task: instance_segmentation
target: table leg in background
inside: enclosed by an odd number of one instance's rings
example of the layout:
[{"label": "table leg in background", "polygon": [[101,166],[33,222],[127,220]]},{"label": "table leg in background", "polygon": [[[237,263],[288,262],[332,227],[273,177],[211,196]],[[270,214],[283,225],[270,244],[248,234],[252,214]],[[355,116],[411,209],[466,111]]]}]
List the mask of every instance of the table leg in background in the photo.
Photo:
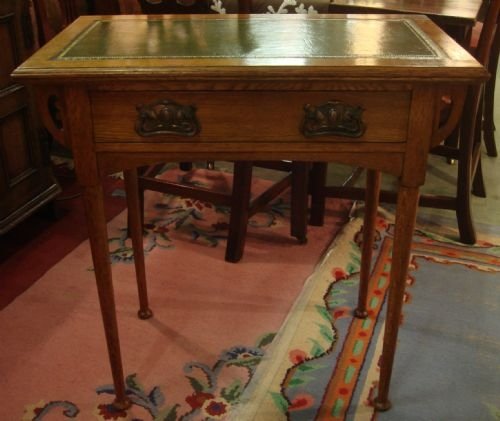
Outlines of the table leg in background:
[{"label": "table leg in background", "polygon": [[129,230],[133,246],[135,268],[140,307],[138,313],[139,318],[144,319],[150,318],[153,314],[149,307],[146,278],[144,257],[143,240],[143,231],[141,213],[141,203],[139,197],[138,176],[136,168],[131,170],[124,170],[124,175],[127,201]]},{"label": "table leg in background", "polygon": [[367,170],[367,174],[365,198],[365,209],[363,225],[363,235],[362,254],[360,274],[360,282],[358,296],[358,305],[355,310],[354,315],[359,318],[366,318],[368,313],[366,308],[367,304],[368,287],[371,271],[371,265],[376,225],[376,217],[379,200],[381,176],[380,171],[372,170]]}]

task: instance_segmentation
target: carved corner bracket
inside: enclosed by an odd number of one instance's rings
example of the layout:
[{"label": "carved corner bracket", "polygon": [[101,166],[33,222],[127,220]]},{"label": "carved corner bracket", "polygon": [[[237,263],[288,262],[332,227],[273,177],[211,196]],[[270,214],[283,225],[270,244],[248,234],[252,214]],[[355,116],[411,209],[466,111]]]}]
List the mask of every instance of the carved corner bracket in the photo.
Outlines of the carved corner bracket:
[{"label": "carved corner bracket", "polygon": [[359,106],[353,106],[340,101],[329,101],[320,105],[305,104],[304,109],[304,118],[302,126],[302,132],[304,136],[308,137],[324,135],[330,135],[343,136],[355,138],[363,135],[366,129],[366,125],[362,120],[363,109]]},{"label": "carved corner bracket", "polygon": [[157,101],[147,105],[140,104],[136,107],[138,115],[135,125],[136,132],[141,136],[151,136],[161,134],[172,134],[186,136],[193,136],[200,132],[200,125],[196,117],[196,108],[191,105],[183,105],[167,99]]},{"label": "carved corner bracket", "polygon": [[44,126],[49,132],[53,139],[62,144],[70,148],[69,142],[64,133],[64,126],[63,122],[65,117],[65,112],[64,105],[62,100],[63,96],[62,90],[57,87],[49,87],[45,88],[40,88],[36,90],[36,99],[39,115]]},{"label": "carved corner bracket", "polygon": [[436,107],[436,113],[434,129],[430,147],[434,147],[438,145],[450,135],[458,125],[463,114],[467,91],[466,88],[454,86],[450,88],[443,88],[440,94],[437,98],[438,103]]}]

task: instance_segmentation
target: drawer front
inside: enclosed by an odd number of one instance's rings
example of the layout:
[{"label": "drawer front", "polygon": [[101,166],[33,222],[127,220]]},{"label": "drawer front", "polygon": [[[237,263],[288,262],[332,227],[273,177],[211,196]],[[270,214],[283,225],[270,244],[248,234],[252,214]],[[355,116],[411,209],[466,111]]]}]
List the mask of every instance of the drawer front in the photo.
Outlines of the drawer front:
[{"label": "drawer front", "polygon": [[372,91],[346,92],[290,92],[262,91],[187,92],[133,91],[129,92],[91,92],[91,103],[94,120],[94,131],[96,142],[289,142],[303,142],[311,138],[315,142],[404,142],[406,138],[411,92],[376,92]]}]

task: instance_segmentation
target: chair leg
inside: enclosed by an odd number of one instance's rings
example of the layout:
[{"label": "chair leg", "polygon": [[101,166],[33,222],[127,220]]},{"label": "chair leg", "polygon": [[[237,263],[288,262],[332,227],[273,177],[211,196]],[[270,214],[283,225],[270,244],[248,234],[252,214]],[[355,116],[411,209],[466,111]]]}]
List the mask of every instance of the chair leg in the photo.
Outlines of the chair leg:
[{"label": "chair leg", "polygon": [[444,144],[449,147],[456,148],[458,147],[459,139],[459,131],[458,127],[451,132],[449,136],[445,139]]},{"label": "chair leg", "polygon": [[310,211],[310,216],[309,223],[314,226],[322,226],[324,223],[324,215],[325,211],[326,197],[324,193],[324,189],[326,185],[327,170],[328,164],[324,162],[314,162],[311,170],[310,185],[311,202]]},{"label": "chair leg", "polygon": [[482,172],[481,159],[479,158],[474,176],[472,186],[472,192],[475,196],[485,198],[486,196],[486,190],[485,186]]},{"label": "chair leg", "polygon": [[300,244],[305,244],[307,241],[307,220],[308,198],[308,164],[304,162],[300,162],[292,161],[292,176],[291,199],[291,235],[297,238]]},{"label": "chair leg", "polygon": [[[144,190],[141,185],[140,181],[138,179],[137,186],[137,191],[139,207],[139,218],[141,230],[143,229],[144,225]],[[127,236],[132,239],[131,230],[131,214],[127,212]],[[139,170],[139,175],[140,173],[140,168]],[[124,175],[125,177],[125,172]]]},{"label": "chair leg", "polygon": [[140,213],[142,208],[138,193],[142,191],[139,187],[138,182],[137,169],[125,170],[124,173],[127,201],[129,230],[133,245],[134,259],[140,307],[138,313],[139,318],[144,319],[151,318],[153,313],[149,307],[145,269],[143,243],[143,232]]},{"label": "chair leg", "polygon": [[[473,165],[473,151],[475,139],[475,121],[470,121],[471,119],[464,119],[461,129],[461,133],[459,145],[459,153],[457,181],[456,210],[460,241],[465,244],[474,244],[476,241],[476,236],[472,218],[470,198],[471,194],[472,169]],[[471,114],[478,110],[474,105],[479,103],[479,92],[469,93],[469,100],[466,101],[464,112]]]},{"label": "chair leg", "polygon": [[497,30],[491,52],[490,61],[488,66],[491,76],[485,87],[484,100],[484,119],[483,123],[484,141],[488,156],[496,157],[498,154],[496,146],[494,132],[495,132],[494,117],[494,95],[495,89],[497,68],[499,59],[500,41],[500,31]]},{"label": "chair leg", "polygon": [[249,206],[251,195],[251,189],[252,171],[253,165],[251,161],[235,161],[234,167],[233,185],[228,238],[225,257],[225,261],[236,263],[242,258],[249,216]]},{"label": "chair leg", "polygon": [[470,170],[466,169],[468,163],[464,162],[462,164],[459,160],[458,166],[459,172],[459,180],[457,186],[457,208],[456,210],[457,220],[460,238],[460,242],[473,245],[476,241],[476,235],[472,219],[470,197],[470,189],[471,185],[470,180]]},{"label": "chair leg", "polygon": [[[471,173],[472,181],[472,192],[475,196],[485,198],[486,196],[486,190],[482,173],[481,158],[481,147],[482,125],[484,108],[480,106],[478,110],[478,114],[476,120],[474,130],[474,142],[472,148]],[[484,91],[480,103],[482,106],[485,98]]]},{"label": "chair leg", "polygon": [[[456,127],[444,141],[444,145],[451,148],[458,148],[460,132],[459,127]],[[453,165],[456,163],[456,159],[450,157],[446,157],[446,162],[451,165]]]}]

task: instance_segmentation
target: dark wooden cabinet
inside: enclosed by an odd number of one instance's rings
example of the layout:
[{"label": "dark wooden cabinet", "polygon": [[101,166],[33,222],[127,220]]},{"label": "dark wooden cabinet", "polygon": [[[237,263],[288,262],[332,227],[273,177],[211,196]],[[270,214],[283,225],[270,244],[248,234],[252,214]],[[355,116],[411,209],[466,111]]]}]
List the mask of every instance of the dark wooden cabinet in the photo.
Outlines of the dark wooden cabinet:
[{"label": "dark wooden cabinet", "polygon": [[0,43],[2,50],[0,57],[0,234],[7,231],[36,210],[52,201],[60,189],[53,175],[48,156],[42,152],[41,131],[37,121],[30,93],[25,86],[13,82],[10,76],[11,72],[35,49],[28,0],[1,0],[0,5]]}]

